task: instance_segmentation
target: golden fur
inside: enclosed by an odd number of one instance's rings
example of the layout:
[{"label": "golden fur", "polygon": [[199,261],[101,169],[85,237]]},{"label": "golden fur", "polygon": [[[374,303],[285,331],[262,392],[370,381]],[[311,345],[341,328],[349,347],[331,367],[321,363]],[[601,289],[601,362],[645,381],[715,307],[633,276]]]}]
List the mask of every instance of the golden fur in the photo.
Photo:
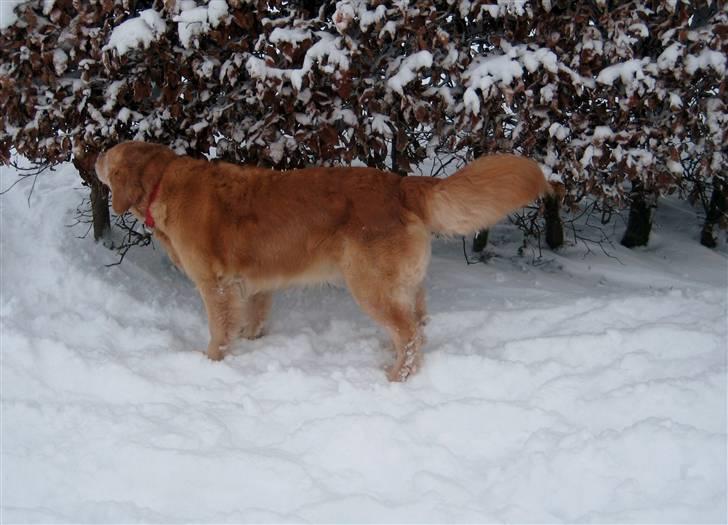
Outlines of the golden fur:
[{"label": "golden fur", "polygon": [[405,380],[421,363],[422,328],[426,315],[425,294],[422,283],[430,258],[431,233],[467,234],[493,224],[509,212],[528,203],[550,189],[539,167],[532,160],[512,155],[480,157],[447,179],[401,176],[371,168],[318,167],[284,172],[179,156],[163,145],[127,141],[98,156],[96,174],[112,190],[112,206],[117,213],[130,212],[144,221],[152,190],[159,184],[158,194],[149,208],[156,223],[154,233],[174,261],[196,284],[207,310],[211,338],[206,353],[213,360],[222,359],[229,344],[240,336],[252,338],[260,335],[270,306],[272,291],[291,285],[343,280],[362,309],[389,332],[396,352],[395,362],[387,374],[390,380]]}]

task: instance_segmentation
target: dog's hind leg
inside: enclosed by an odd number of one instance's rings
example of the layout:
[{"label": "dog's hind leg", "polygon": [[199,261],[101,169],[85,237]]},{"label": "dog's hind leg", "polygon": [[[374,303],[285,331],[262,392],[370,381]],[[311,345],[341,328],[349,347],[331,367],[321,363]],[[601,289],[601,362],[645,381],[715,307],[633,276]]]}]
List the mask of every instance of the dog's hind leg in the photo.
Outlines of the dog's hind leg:
[{"label": "dog's hind leg", "polygon": [[[243,325],[239,335],[247,339],[254,339],[260,337],[263,333],[265,322],[270,311],[272,300],[272,294],[269,292],[261,292],[248,296],[243,295]],[[244,294],[244,290],[241,290],[241,294]]]},{"label": "dog's hind leg", "polygon": [[421,355],[420,351],[423,341],[421,330],[415,315],[414,300],[414,290],[389,288],[385,291],[372,289],[353,280],[348,282],[352,294],[364,312],[387,329],[395,349],[395,361],[387,374],[390,381],[404,381],[419,368],[421,361]]},{"label": "dog's hind leg", "polygon": [[387,330],[392,340],[396,352],[394,365],[388,370],[388,378],[392,381],[404,381],[420,367],[422,357],[420,351],[423,341],[421,322],[425,313],[425,298],[422,283],[429,258],[429,237],[423,235],[419,236],[407,232],[398,236],[393,235],[366,243],[350,243],[343,259],[342,270],[349,289],[362,310]]},{"label": "dog's hind leg", "polygon": [[427,313],[426,296],[426,290],[423,284],[420,284],[417,290],[415,298],[415,314],[417,321],[420,326],[425,326],[429,321],[429,317]]},{"label": "dog's hind leg", "polygon": [[236,283],[208,280],[197,284],[207,310],[210,335],[210,340],[207,351],[208,357],[213,360],[221,360],[228,348],[229,344],[237,338],[242,328],[244,321],[244,305]]}]

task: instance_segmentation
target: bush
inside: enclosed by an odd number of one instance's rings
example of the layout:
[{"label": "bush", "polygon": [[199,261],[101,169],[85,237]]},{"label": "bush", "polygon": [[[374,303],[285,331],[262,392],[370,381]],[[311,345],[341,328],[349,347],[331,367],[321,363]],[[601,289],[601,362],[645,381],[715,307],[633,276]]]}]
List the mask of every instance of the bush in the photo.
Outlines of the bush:
[{"label": "bush", "polygon": [[0,160],[9,163],[12,149],[39,164],[52,164],[73,158],[85,183],[91,188],[99,237],[108,223],[105,192],[91,169],[97,152],[126,139],[162,142],[190,155],[215,154],[228,160],[285,168],[358,162],[406,174],[429,165],[428,174],[439,175],[471,155],[513,150],[535,158],[563,185],[562,202],[572,212],[590,202],[608,217],[634,203],[649,212],[660,196],[674,193],[703,205],[707,228],[725,221],[726,137],[725,76],[728,33],[728,9],[719,2],[654,1],[620,2],[513,1],[397,2],[346,0],[331,2],[273,0],[266,2],[225,1],[35,0],[17,6],[18,20],[0,33],[0,95],[4,109],[0,125]]}]

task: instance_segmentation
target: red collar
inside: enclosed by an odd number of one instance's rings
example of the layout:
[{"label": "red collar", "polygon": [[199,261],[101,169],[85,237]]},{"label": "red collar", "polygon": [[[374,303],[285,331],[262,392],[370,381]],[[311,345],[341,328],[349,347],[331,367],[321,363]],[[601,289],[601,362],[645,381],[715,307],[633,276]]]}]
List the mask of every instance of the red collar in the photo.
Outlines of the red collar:
[{"label": "red collar", "polygon": [[152,190],[147,206],[145,217],[144,225],[150,228],[155,228],[155,222],[153,217],[151,213],[151,207],[157,196],[161,182],[161,177]]}]

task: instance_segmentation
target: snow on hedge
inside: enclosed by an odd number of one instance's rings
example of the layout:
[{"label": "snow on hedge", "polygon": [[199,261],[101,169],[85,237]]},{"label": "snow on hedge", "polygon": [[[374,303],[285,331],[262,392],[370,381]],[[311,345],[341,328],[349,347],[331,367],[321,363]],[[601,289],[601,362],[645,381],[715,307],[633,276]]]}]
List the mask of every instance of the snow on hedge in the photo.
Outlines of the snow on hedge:
[{"label": "snow on hedge", "polygon": [[596,82],[607,85],[612,85],[618,78],[622,82],[628,95],[636,93],[641,95],[654,89],[656,82],[647,70],[651,62],[649,58],[642,59],[633,59],[606,67],[597,76]]},{"label": "snow on hedge", "polygon": [[403,58],[396,73],[387,80],[388,87],[399,94],[403,95],[403,88],[410,82],[417,78],[417,71],[424,68],[431,68],[433,59],[432,55],[429,51],[423,50]]},{"label": "snow on hedge", "polygon": [[4,29],[16,23],[18,19],[15,8],[23,3],[27,0],[2,0],[0,3],[0,30]]},{"label": "snow on hedge", "polygon": [[[342,44],[342,39],[327,32],[319,31],[314,34],[318,39],[306,52],[301,68],[291,69],[283,69],[269,66],[265,60],[251,55],[246,62],[246,68],[251,77],[264,81],[270,78],[289,80],[295,89],[300,93],[303,88],[303,81],[306,76],[314,67],[325,73],[332,74],[349,69],[349,54]],[[287,38],[299,42],[305,40],[302,33],[294,34],[277,33],[275,38],[280,39]]]},{"label": "snow on hedge", "polygon": [[212,28],[216,28],[221,23],[226,20],[229,9],[226,0],[210,0],[207,5],[197,5],[196,0],[183,0],[177,3],[179,13],[173,17],[173,21],[178,23],[178,33],[180,41],[186,49],[195,43],[195,38],[207,32]]},{"label": "snow on hedge", "polygon": [[[210,0],[206,5],[197,5],[196,0],[182,0],[174,3],[172,21],[177,23],[177,31],[180,42],[186,49],[194,44],[196,38],[217,27],[228,19],[229,8],[226,0]],[[143,10],[137,17],[126,20],[114,28],[104,49],[115,49],[120,56],[133,49],[140,47],[147,48],[166,32],[166,23],[161,13],[152,9]]]},{"label": "snow on hedge", "polygon": [[166,24],[160,13],[153,9],[148,9],[143,11],[136,17],[126,20],[114,28],[104,49],[104,50],[115,49],[118,54],[122,55],[133,49],[140,47],[147,48],[166,32]]},{"label": "snow on hedge", "polygon": [[369,2],[358,0],[341,0],[336,3],[336,7],[332,19],[337,30],[342,33],[346,31],[354,20],[358,19],[361,31],[366,32],[372,25],[380,22],[384,19],[387,12],[387,8],[384,4],[380,4],[373,10],[368,9]]}]

